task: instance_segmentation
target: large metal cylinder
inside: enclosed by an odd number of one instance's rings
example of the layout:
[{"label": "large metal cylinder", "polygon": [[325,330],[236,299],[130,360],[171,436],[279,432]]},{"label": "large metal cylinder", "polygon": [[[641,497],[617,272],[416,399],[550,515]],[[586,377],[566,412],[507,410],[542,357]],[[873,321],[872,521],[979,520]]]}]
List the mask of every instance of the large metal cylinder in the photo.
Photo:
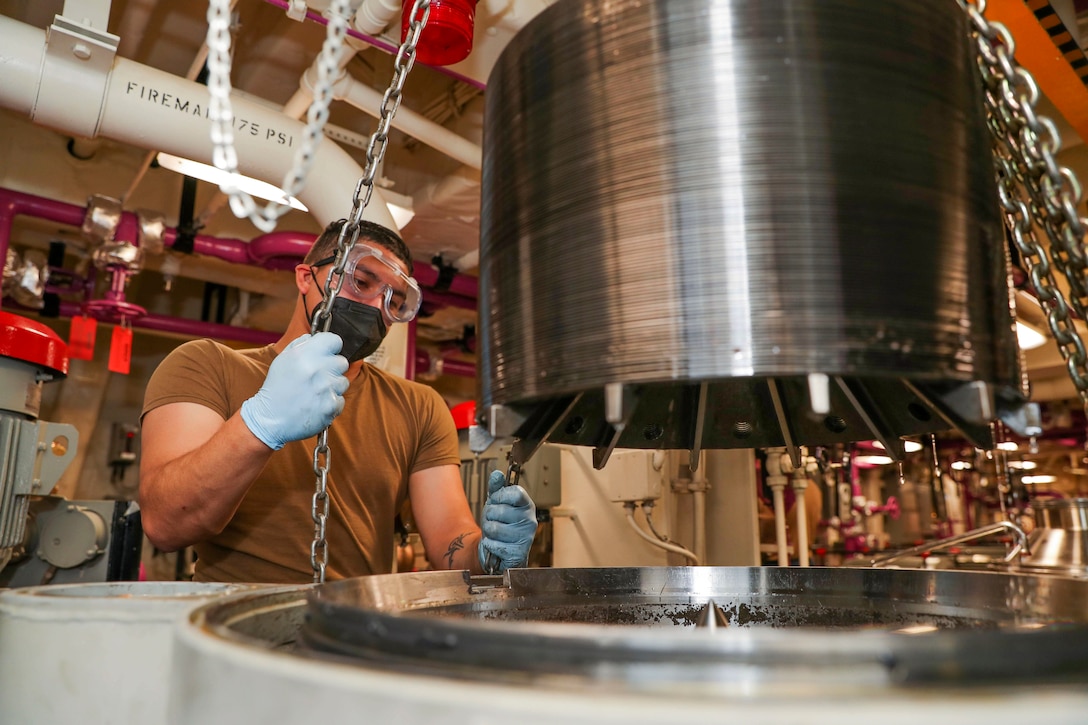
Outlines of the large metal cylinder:
[{"label": "large metal cylinder", "polygon": [[[178,725],[234,725],[239,722],[330,723],[360,720],[416,725],[515,722],[521,725],[572,725],[753,722],[840,725],[845,711],[854,719],[897,725],[931,721],[986,725],[997,721],[1081,723],[1088,704],[1084,659],[1088,582],[1065,578],[971,572],[754,567],[618,568],[598,569],[523,569],[498,577],[465,578],[464,572],[407,573],[331,583],[316,590],[285,590],[232,597],[192,611],[176,628],[168,722]],[[303,643],[334,634],[335,653],[307,650]]]},{"label": "large metal cylinder", "polygon": [[[484,141],[481,264],[481,412],[486,420],[493,404],[518,409],[504,433],[523,426],[531,409],[551,404],[553,423],[534,426],[562,442],[627,447],[745,447],[866,439],[882,426],[889,437],[950,427],[921,385],[945,391],[972,381],[1014,388],[1020,383],[1009,302],[1006,257],[984,111],[965,14],[952,0],[619,0],[560,0],[530,22],[505,49],[489,78]],[[831,412],[808,417],[807,375],[830,375]]]}]

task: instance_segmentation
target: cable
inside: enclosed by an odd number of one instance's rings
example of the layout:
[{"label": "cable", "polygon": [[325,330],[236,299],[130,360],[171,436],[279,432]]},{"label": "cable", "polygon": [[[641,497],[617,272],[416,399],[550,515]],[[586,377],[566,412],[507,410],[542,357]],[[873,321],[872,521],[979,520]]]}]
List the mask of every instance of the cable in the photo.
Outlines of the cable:
[{"label": "cable", "polygon": [[656,529],[653,522],[652,517],[653,502],[649,501],[644,501],[641,505],[642,510],[646,518],[646,520],[652,534],[657,537],[660,541],[671,543],[668,537],[659,533]]},{"label": "cable", "polygon": [[[693,561],[693,565],[698,566],[700,562],[696,555],[684,547],[665,541],[661,541],[655,538],[642,529],[634,519],[635,504],[632,502],[627,502],[623,505],[626,511],[626,519],[634,530],[644,539],[655,546],[680,555]],[[650,521],[649,516],[646,520]]]}]

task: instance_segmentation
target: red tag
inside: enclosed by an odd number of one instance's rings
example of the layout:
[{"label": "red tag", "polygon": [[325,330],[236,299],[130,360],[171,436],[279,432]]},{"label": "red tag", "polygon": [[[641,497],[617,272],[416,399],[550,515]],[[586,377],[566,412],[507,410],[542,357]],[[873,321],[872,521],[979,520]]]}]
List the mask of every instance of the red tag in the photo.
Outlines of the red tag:
[{"label": "red tag", "polygon": [[69,357],[73,359],[93,360],[95,344],[97,320],[91,317],[79,316],[71,318],[70,333],[68,347]]},{"label": "red tag", "polygon": [[132,339],[133,334],[131,328],[118,326],[113,329],[111,341],[108,369],[112,372],[123,374],[128,374],[130,370]]}]

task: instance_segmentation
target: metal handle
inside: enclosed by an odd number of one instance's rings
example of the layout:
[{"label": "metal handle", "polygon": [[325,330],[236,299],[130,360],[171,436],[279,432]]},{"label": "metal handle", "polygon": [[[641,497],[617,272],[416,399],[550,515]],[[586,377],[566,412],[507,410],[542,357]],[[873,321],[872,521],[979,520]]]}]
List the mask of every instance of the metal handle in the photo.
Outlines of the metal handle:
[{"label": "metal handle", "polygon": [[1006,564],[1016,559],[1021,553],[1030,553],[1028,545],[1026,532],[1018,525],[1010,521],[1000,521],[952,537],[921,545],[909,549],[875,557],[869,563],[874,567],[879,567],[898,559],[939,550],[963,543],[976,540],[1003,531],[1010,531],[1016,535],[1017,541],[1003,559]]},{"label": "metal handle", "polygon": [[[504,487],[513,485],[517,485],[521,474],[521,466],[515,462],[511,460],[506,474]],[[483,564],[484,573],[489,574],[497,574],[502,561],[490,551],[488,551]]]}]

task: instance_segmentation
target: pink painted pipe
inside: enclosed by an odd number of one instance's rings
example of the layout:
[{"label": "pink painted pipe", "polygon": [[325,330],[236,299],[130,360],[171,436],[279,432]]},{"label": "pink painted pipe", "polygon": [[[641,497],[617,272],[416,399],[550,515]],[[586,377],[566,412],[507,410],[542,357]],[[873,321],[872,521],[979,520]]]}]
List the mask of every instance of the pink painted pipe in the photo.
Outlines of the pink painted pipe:
[{"label": "pink painted pipe", "polygon": [[84,208],[49,200],[32,195],[0,188],[0,263],[7,259],[6,254],[8,248],[12,224],[16,216],[24,215],[72,226],[81,227],[84,216]]},{"label": "pink painted pipe", "polygon": [[[306,255],[316,236],[296,231],[281,231],[261,235],[250,241],[197,234],[194,240],[194,252],[238,264],[255,265],[279,269],[292,267]],[[0,259],[6,259],[12,221],[16,215],[24,215],[81,228],[86,208],[0,187]],[[477,278],[457,273],[451,281],[448,294],[475,299],[479,296]],[[134,244],[138,242],[138,219],[132,212],[123,212],[117,235],[118,239]],[[433,287],[438,279],[438,271],[433,266],[424,264],[417,267],[413,273],[422,287]],[[176,242],[179,233],[175,228],[167,228],[164,233],[164,245],[171,248]],[[452,300],[446,303],[464,307],[464,300]]]},{"label": "pink painted pipe", "polygon": [[435,359],[425,350],[417,349],[414,356],[415,362],[414,371],[416,375],[433,372],[438,374],[465,377],[475,377],[476,371],[474,363],[449,357]]},{"label": "pink painted pipe", "polygon": [[[160,315],[148,314],[131,321],[132,327],[171,333],[200,338],[205,337],[263,345],[273,343],[281,337],[280,333]],[[60,305],[60,316],[69,318],[82,315],[81,303],[64,301]]]}]

